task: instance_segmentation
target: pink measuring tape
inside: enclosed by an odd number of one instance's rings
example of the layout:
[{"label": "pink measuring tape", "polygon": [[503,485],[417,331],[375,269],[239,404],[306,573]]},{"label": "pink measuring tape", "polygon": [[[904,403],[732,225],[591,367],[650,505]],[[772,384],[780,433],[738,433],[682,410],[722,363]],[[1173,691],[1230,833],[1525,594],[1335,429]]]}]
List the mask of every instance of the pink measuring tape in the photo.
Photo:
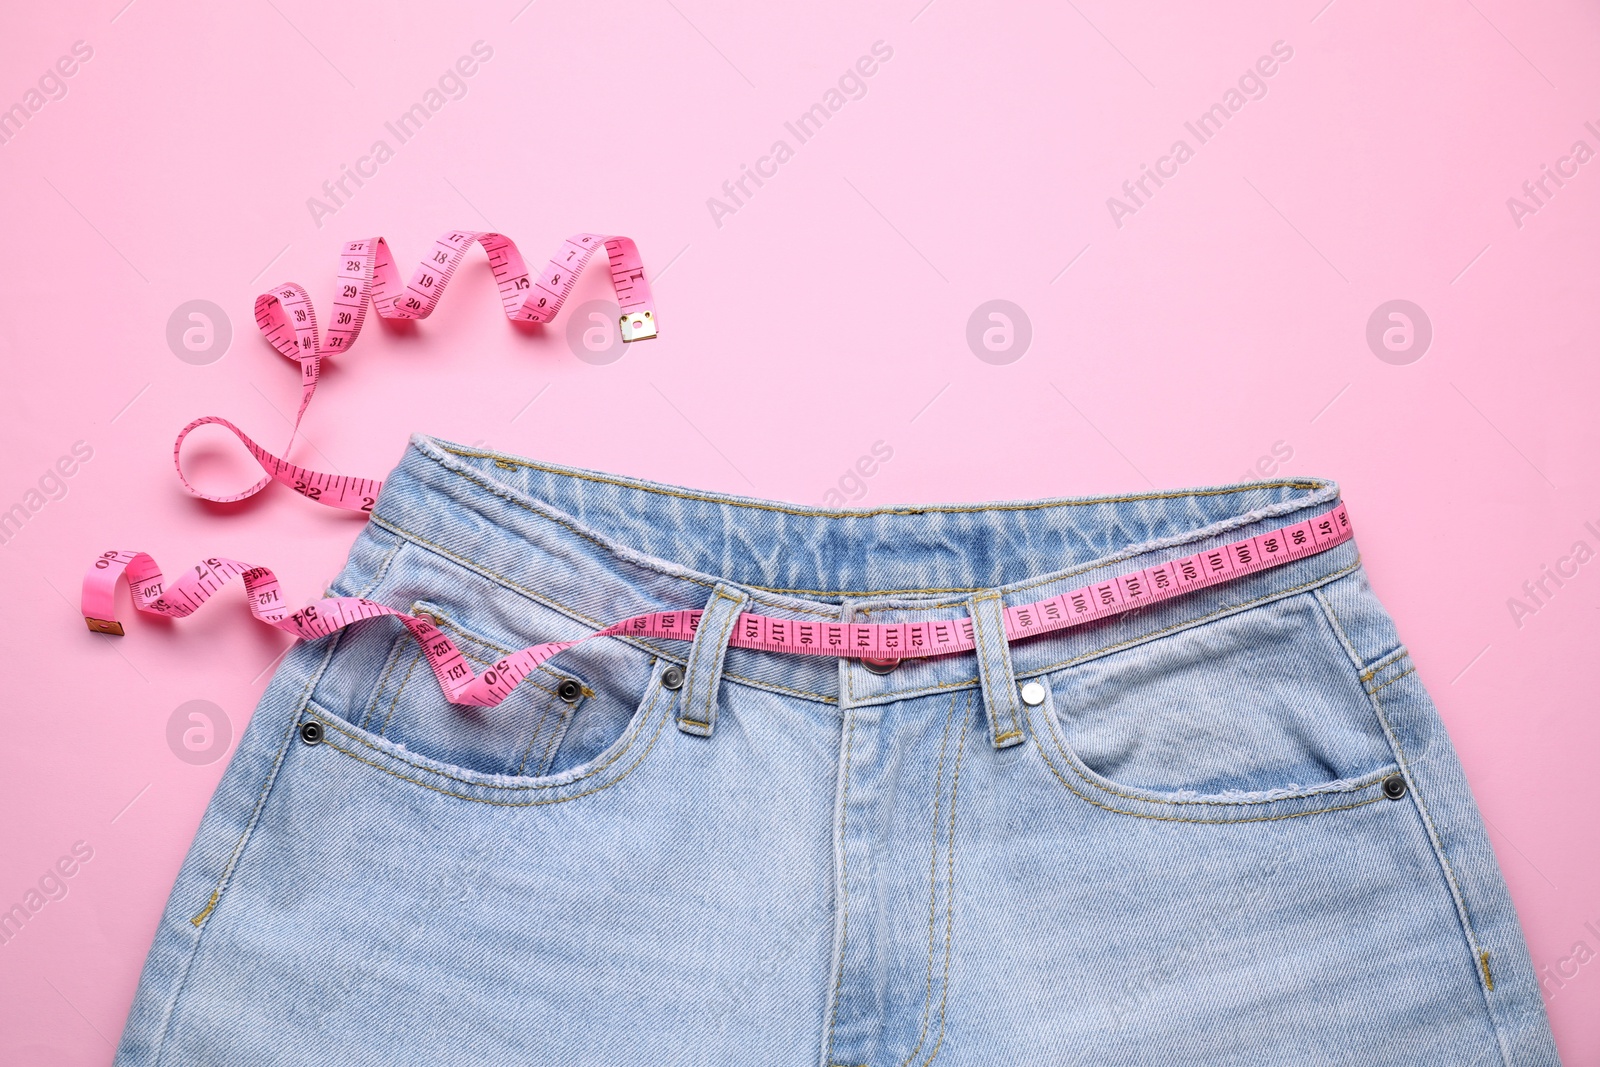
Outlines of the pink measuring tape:
[{"label": "pink measuring tape", "polygon": [[[611,279],[621,311],[618,330],[624,343],[657,337],[655,308],[637,248],[632,239],[588,234],[570,236],[538,275],[531,274],[515,244],[503,234],[460,230],[444,234],[404,286],[383,237],[351,242],[343,247],[337,288],[326,338],[319,333],[317,316],[305,289],[296,283],[282,285],[256,298],[255,322],[272,346],[301,367],[301,400],[291,428],[287,454],[318,384],[322,359],[349,350],[360,333],[369,300],[382,318],[427,319],[468,250],[476,243],[485,248],[507,318],[540,323],[551,323],[593,253],[603,245],[609,260]],[[275,480],[319,503],[351,511],[370,512],[382,482],[311,471],[270,453],[226,419],[208,415],[194,420],[180,431],[174,443],[174,461],[180,480],[189,493],[216,502],[232,502],[251,497]],[[240,493],[213,496],[194,487],[182,473],[181,451],[184,440],[197,427],[215,424],[227,429],[243,443],[267,475]]]},{"label": "pink measuring tape", "polygon": [[[613,636],[691,640],[702,616],[700,609],[659,612],[630,617],[575,640],[543,643],[512,653],[478,676],[460,651],[430,618],[415,616],[359,597],[333,597],[293,613],[286,608],[277,579],[269,569],[220,558],[206,559],[167,588],[155,561],[145,553],[112,551],[98,559],[83,580],[82,609],[91,632],[121,635],[124,629],[114,618],[117,579],[126,574],[137,610],[180,619],[194,612],[235,576],[242,576],[251,612],[258,620],[299,638],[320,638],[361,620],[387,615],[397,616],[418,641],[448,700],[462,705],[494,706],[504,699],[526,675],[562,651],[592,638]],[[1343,503],[1312,519],[1066,592],[1044,601],[1004,609],[1004,626],[1008,640],[1014,641],[1066,629],[1317,554],[1347,541],[1353,534]],[[730,646],[772,652],[881,660],[927,657],[974,649],[971,617],[897,624],[801,621],[741,612],[728,639]]]},{"label": "pink measuring tape", "polygon": [[[318,382],[322,358],[349,349],[360,332],[369,300],[384,318],[426,319],[470,246],[483,245],[508,318],[543,323],[552,322],[580,272],[598,248],[605,247],[620,308],[619,330],[624,343],[657,336],[655,309],[636,246],[628,238],[581,234],[568,238],[540,275],[531,275],[512,241],[498,233],[454,231],[439,237],[430,255],[403,287],[383,237],[345,244],[332,318],[324,340],[310,299],[301,285],[287,284],[257,298],[254,317],[269,343],[301,368],[302,394],[289,441],[291,446]],[[137,610],[179,619],[191,615],[234,577],[242,577],[251,612],[258,620],[301,639],[324,637],[363,619],[396,616],[418,641],[445,694],[454,704],[496,706],[532,671],[562,651],[593,638],[615,636],[692,641],[702,616],[700,609],[659,612],[631,617],[572,641],[548,642],[513,652],[479,676],[430,616],[415,616],[360,597],[331,597],[291,613],[271,570],[220,557],[208,558],[168,587],[153,558],[142,552],[108,551],[95,561],[83,580],[81,608],[91,632],[121,636],[125,631],[114,615],[117,581],[126,576]],[[1004,609],[1004,629],[1010,642],[1058,631],[1314,555],[1344,542],[1353,535],[1343,504],[1310,520],[1073,590],[1041,602]],[[265,450],[226,419],[205,416],[184,427],[174,443],[174,461],[187,491],[219,503],[245,499],[275,480],[318,502],[351,511],[370,512],[382,485],[379,481],[330,475],[300,467]],[[884,661],[951,654],[975,648],[971,617],[900,624],[815,622],[740,613],[729,637],[730,646],[763,651]],[[225,427],[248,448],[267,475],[242,492],[224,497],[202,493],[184,478],[178,454],[188,433],[208,423]]]}]

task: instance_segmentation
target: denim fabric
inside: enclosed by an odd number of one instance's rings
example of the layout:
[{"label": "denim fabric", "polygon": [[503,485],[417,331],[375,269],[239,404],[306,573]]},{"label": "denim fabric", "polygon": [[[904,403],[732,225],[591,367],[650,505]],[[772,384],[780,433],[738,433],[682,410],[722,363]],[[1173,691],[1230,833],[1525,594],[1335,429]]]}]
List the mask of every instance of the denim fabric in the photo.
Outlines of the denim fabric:
[{"label": "denim fabric", "polygon": [[653,610],[708,607],[695,642],[599,639],[557,657],[495,709],[449,705],[409,636],[387,617],[293,648],[276,674],[211,801],[162,919],[117,1056],[117,1064],[986,1065],[1551,1065],[1557,1060],[1521,931],[1457,759],[1392,623],[1368,585],[1354,544],[1088,626],[871,673],[862,663],[725,648],[728,621],[744,609],[788,618],[912,621],[970,615],[986,634],[1000,609],[1308,518],[1339,500],[1333,483],[1302,479],[1116,498],[826,511],[686,490],[418,439],[388,482],[332,591],[433,614],[482,670],[506,651]]}]

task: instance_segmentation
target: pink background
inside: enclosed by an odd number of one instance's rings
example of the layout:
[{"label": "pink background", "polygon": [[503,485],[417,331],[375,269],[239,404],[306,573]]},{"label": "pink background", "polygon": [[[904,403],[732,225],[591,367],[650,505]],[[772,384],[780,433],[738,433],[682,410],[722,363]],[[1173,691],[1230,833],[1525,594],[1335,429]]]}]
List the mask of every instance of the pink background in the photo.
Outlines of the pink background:
[{"label": "pink background", "polygon": [[[434,317],[411,330],[373,326],[328,373],[294,456],[312,467],[382,477],[413,431],[677,483],[814,504],[843,484],[857,504],[1077,494],[1241,480],[1253,469],[1331,476],[1343,483],[1374,585],[1396,618],[1459,749],[1520,912],[1567,1064],[1600,1064],[1600,863],[1595,702],[1600,561],[1588,561],[1518,624],[1507,603],[1581,541],[1600,552],[1595,288],[1600,229],[1600,161],[1590,161],[1518,220],[1506,203],[1581,140],[1600,151],[1600,10],[1580,2],[1306,0],[1284,3],[995,5],[954,0],[764,6],[712,0],[416,6],[261,0],[232,5],[110,0],[27,7],[0,36],[0,107],[19,101],[81,40],[93,51],[0,146],[5,252],[0,263],[0,350],[6,371],[0,506],[41,504],[0,548],[8,725],[0,760],[0,908],[21,900],[81,840],[94,854],[0,952],[0,1059],[9,1064],[108,1063],[175,869],[286,639],[249,620],[236,593],[188,625],[135,619],[122,640],[86,634],[74,605],[82,567],[108,546],[150,550],[172,571],[214,552],[273,565],[294,597],[314,597],[341,565],[357,523],[277,487],[239,508],[205,506],[181,493],[167,458],[175,430],[195,415],[222,414],[279,449],[297,393],[293,368],[255,335],[250,305],[266,286],[297,279],[326,307],[340,241],[384,234],[408,271],[447,227],[499,228],[540,263],[569,232],[632,235],[654,277],[663,335],[606,366],[575,359],[564,327],[518,331],[502,318],[483,256],[475,251]],[[1007,366],[980,362],[965,340],[969,315],[995,297],[1019,304],[1032,323],[1032,347]],[[1434,331],[1426,354],[1405,366],[1379,360],[1365,338],[1373,309],[1397,297],[1421,305]],[[204,366],[180,360],[166,341],[169,315],[193,299],[214,301],[232,322],[232,346]],[[1294,52],[1208,144],[1184,130],[1279,40]],[[879,40],[894,53],[805,145],[785,129]],[[404,145],[385,129],[480,40],[493,53]],[[1182,137],[1195,153],[1118,226],[1105,202]],[[319,226],[306,202],[382,138],[394,153]],[[240,487],[255,477],[222,436],[196,437],[188,465],[206,485]],[[764,185],[718,221],[706,203],[782,138],[795,152]],[[210,754],[168,743],[168,719],[192,699],[220,708]],[[35,498],[41,476],[82,440],[93,456]],[[881,440],[894,456],[857,482],[847,472]],[[591,273],[574,302],[610,297],[602,272]]]}]

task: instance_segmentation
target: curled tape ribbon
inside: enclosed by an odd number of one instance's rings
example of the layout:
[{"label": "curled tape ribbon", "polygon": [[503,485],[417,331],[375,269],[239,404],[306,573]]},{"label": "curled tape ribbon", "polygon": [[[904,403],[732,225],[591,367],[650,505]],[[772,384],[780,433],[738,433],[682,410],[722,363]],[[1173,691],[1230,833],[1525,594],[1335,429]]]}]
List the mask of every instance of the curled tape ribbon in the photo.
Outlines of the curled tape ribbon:
[{"label": "curled tape ribbon", "polygon": [[[301,398],[284,452],[287,456],[318,383],[322,358],[349,350],[361,330],[369,301],[383,319],[422,319],[429,316],[467,251],[476,243],[484,247],[508,319],[551,323],[595,250],[604,246],[620,310],[619,330],[624,343],[657,337],[656,312],[637,248],[631,239],[590,234],[570,236],[540,273],[531,274],[515,244],[503,234],[461,230],[444,234],[404,286],[383,237],[350,242],[342,248],[338,286],[325,339],[320,334],[315,310],[303,286],[290,282],[256,298],[255,319],[264,336],[280,353],[300,364]],[[209,416],[196,419],[182,429],[174,442],[174,461],[180,481],[189,493],[218,503],[245,500],[275,480],[322,504],[353,511],[370,512],[382,484],[377,480],[331,475],[310,470],[273,455],[224,418]],[[238,437],[265,472],[263,479],[239,493],[213,496],[194,487],[184,475],[181,463],[182,443],[193,430],[204,425],[219,425]]]},{"label": "curled tape ribbon", "polygon": [[[562,651],[592,638],[613,636],[692,640],[702,615],[700,610],[657,612],[631,617],[574,640],[543,643],[514,652],[476,676],[461,652],[430,618],[411,615],[360,597],[330,597],[293,613],[285,606],[277,579],[269,569],[213,557],[189,570],[168,588],[153,558],[141,552],[105,552],[84,577],[81,607],[91,632],[121,635],[124,629],[114,618],[117,579],[126,574],[136,609],[179,619],[193,613],[235,576],[242,577],[251,612],[258,620],[299,638],[323,637],[360,620],[395,615],[417,640],[447,698],[456,704],[496,706],[525,676]],[[1044,601],[1004,609],[1004,624],[1008,640],[1018,640],[1072,627],[1317,554],[1348,540],[1353,535],[1343,503],[1306,521],[1072,590]],[[898,624],[837,623],[783,619],[742,612],[729,638],[730,646],[773,652],[884,660],[936,656],[974,648],[971,617]]]}]

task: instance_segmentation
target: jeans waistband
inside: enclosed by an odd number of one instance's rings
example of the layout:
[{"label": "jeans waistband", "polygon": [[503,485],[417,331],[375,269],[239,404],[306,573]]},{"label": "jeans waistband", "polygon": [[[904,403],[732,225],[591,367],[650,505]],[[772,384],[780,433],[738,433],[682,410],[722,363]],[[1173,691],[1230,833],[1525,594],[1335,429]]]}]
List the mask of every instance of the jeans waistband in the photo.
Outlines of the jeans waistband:
[{"label": "jeans waistband", "polygon": [[[964,616],[975,599],[998,595],[1005,606],[1036,602],[1083,585],[1303,520],[1338,502],[1338,485],[1320,478],[1302,478],[1116,496],[829,510],[672,486],[472,448],[418,434],[382,490],[371,520],[416,544],[469,566],[513,594],[531,597],[591,629],[648,611],[703,607],[720,581],[749,594],[749,610],[781,618],[905,622]],[[1110,619],[1014,644],[1010,656],[1018,679],[1045,673],[1333,579],[1356,568],[1359,557],[1353,540],[1317,555]],[[978,661],[972,653],[906,661],[888,674],[873,674],[856,661],[729,649],[723,678],[829,703],[859,705],[979,685]],[[680,642],[626,639],[683,663],[689,648]]]}]

